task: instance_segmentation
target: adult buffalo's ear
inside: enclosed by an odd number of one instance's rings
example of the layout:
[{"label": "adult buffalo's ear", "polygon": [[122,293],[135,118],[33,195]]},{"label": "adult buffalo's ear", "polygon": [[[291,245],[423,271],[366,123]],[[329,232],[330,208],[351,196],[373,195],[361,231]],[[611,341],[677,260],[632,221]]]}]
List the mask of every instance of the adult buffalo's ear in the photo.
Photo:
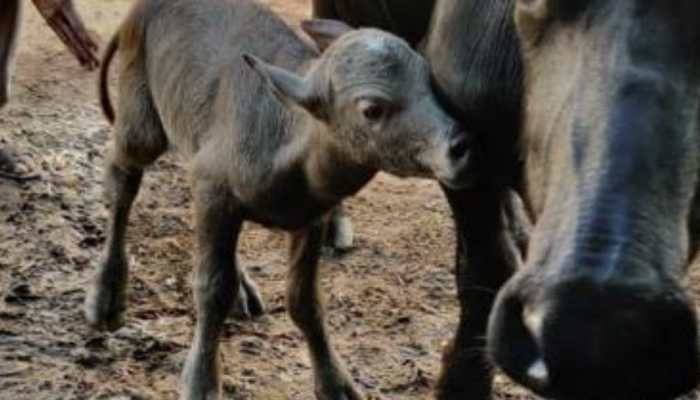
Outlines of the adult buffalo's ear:
[{"label": "adult buffalo's ear", "polygon": [[325,51],[334,41],[344,34],[353,30],[354,28],[341,21],[328,19],[309,19],[301,22],[301,29],[312,38],[321,52]]},{"label": "adult buffalo's ear", "polygon": [[268,88],[275,96],[280,101],[288,107],[295,105],[301,107],[318,118],[322,120],[322,109],[320,96],[318,96],[311,81],[279,67],[269,64],[250,54],[243,54],[242,57],[245,63],[257,73],[263,80]]}]

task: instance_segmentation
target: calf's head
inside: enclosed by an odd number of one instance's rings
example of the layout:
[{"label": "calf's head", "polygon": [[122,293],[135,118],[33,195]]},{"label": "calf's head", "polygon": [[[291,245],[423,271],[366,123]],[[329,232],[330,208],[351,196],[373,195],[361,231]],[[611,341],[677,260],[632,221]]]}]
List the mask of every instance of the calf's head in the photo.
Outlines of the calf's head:
[{"label": "calf's head", "polygon": [[516,17],[526,69],[523,145],[526,158],[526,196],[536,222],[525,263],[500,293],[489,324],[489,350],[492,360],[516,380],[545,396],[561,399],[670,399],[694,388],[699,378],[697,331],[693,307],[679,283],[690,258],[688,224],[698,177],[698,114],[700,86],[700,24],[700,3],[695,0],[517,0]]},{"label": "calf's head", "polygon": [[302,27],[316,42],[323,54],[300,76],[249,56],[245,59],[262,77],[280,100],[291,107],[302,107],[321,129],[322,139],[336,155],[356,164],[402,176],[417,176],[434,177],[450,187],[461,187],[469,184],[472,179],[471,137],[441,108],[431,88],[429,67],[425,60],[403,40],[392,34],[374,29],[353,29],[341,22],[326,20],[310,20],[303,23]]}]

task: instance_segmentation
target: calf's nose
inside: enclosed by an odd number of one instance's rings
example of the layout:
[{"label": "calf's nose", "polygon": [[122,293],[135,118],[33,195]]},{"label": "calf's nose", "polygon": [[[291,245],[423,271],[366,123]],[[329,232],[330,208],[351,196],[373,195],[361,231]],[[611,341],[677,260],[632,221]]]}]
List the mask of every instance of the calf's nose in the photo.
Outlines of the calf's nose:
[{"label": "calf's nose", "polygon": [[478,163],[474,154],[474,141],[472,135],[455,129],[448,137],[447,141],[445,142],[447,146],[441,146],[440,150],[435,159],[436,163],[439,167],[436,174],[438,179],[445,185],[453,189],[462,189],[470,186],[474,183],[477,176]]},{"label": "calf's nose", "polygon": [[458,163],[466,157],[468,157],[472,146],[472,141],[470,137],[465,133],[459,133],[450,141],[449,148],[449,157],[454,163]]},{"label": "calf's nose", "polygon": [[659,291],[635,287],[594,287],[590,285],[573,283],[546,289],[533,299],[525,296],[515,287],[508,287],[499,297],[489,325],[489,354],[493,361],[515,380],[543,396],[560,399],[583,400],[672,399],[689,391],[696,386],[700,377],[696,321],[693,309],[678,287]]}]

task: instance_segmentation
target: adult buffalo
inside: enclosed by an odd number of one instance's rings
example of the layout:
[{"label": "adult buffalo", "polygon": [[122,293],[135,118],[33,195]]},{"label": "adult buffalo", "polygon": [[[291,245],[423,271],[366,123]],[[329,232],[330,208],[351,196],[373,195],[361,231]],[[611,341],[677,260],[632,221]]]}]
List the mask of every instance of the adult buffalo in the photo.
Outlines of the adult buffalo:
[{"label": "adult buffalo", "polygon": [[[472,130],[478,132],[483,176],[475,189],[445,192],[455,217],[458,232],[457,279],[461,311],[457,334],[446,352],[437,391],[440,399],[488,399],[491,391],[491,373],[480,351],[487,337],[487,358],[517,381],[544,396],[565,399],[670,399],[694,388],[699,378],[696,316],[679,282],[697,245],[692,208],[698,175],[699,27],[694,20],[700,11],[697,1],[628,0],[437,0],[432,23],[422,48],[431,65],[436,85],[451,110]],[[517,217],[517,197],[511,194],[513,189],[521,195],[534,225],[527,246],[519,246],[525,220]],[[335,17],[316,7],[317,16]]]},{"label": "adult buffalo", "polygon": [[355,27],[370,26],[394,32],[405,39],[414,46],[425,36],[429,25],[435,0],[414,0],[409,8],[404,0],[312,0],[312,6],[313,12],[316,16],[341,20]]},{"label": "adult buffalo", "polygon": [[697,330],[694,307],[679,283],[693,255],[697,237],[692,234],[693,202],[697,190],[698,168],[700,85],[700,3],[694,0],[537,0],[517,2],[516,21],[522,45],[525,69],[525,105],[521,147],[526,158],[524,197],[536,221],[524,265],[500,292],[489,326],[489,351],[493,360],[511,376],[547,397],[570,399],[670,399],[694,388],[699,378]]}]

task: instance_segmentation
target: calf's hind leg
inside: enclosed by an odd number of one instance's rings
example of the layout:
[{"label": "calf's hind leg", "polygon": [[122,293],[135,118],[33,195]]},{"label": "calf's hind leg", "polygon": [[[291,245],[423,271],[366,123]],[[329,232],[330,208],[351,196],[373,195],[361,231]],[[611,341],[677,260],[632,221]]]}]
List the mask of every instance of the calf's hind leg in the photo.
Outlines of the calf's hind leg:
[{"label": "calf's hind leg", "polygon": [[123,166],[113,161],[107,167],[105,178],[106,196],[111,204],[107,229],[108,234],[107,247],[94,278],[93,284],[86,299],[85,310],[88,321],[94,327],[101,330],[116,330],[123,325],[122,315],[125,308],[125,297],[128,267],[125,246],[126,229],[131,206],[139,190],[143,173],[142,168]]},{"label": "calf's hind leg", "polygon": [[238,296],[233,306],[231,313],[232,317],[239,320],[248,320],[262,316],[265,312],[264,304],[259,289],[255,283],[247,274],[244,268],[240,264],[239,260],[236,258],[236,263],[239,269],[240,275],[240,287],[238,291]]},{"label": "calf's hind leg", "polygon": [[318,263],[323,240],[323,224],[319,223],[301,232],[296,232],[291,235],[290,252],[290,276],[288,280],[287,301],[291,318],[304,334],[308,346],[314,371],[315,391],[318,400],[360,400],[362,397],[352,384],[352,380],[330,344],[324,321],[323,312],[318,289]]},{"label": "calf's hind leg", "polygon": [[328,226],[326,232],[326,245],[340,251],[347,251],[352,247],[354,239],[353,227],[350,218],[345,215],[343,204],[338,204],[333,210],[328,221]]},{"label": "calf's hind leg", "polygon": [[[108,237],[105,251],[99,264],[85,302],[85,311],[88,322],[94,327],[101,330],[117,330],[123,323],[122,316],[126,306],[126,290],[128,265],[125,242],[129,212],[138,192],[143,174],[143,168],[156,160],[167,149],[167,140],[149,100],[141,96],[128,96],[129,85],[122,83],[122,94],[112,150],[107,163],[104,186],[107,200],[110,205],[108,222],[106,231]],[[127,82],[128,74],[122,80]]]}]

